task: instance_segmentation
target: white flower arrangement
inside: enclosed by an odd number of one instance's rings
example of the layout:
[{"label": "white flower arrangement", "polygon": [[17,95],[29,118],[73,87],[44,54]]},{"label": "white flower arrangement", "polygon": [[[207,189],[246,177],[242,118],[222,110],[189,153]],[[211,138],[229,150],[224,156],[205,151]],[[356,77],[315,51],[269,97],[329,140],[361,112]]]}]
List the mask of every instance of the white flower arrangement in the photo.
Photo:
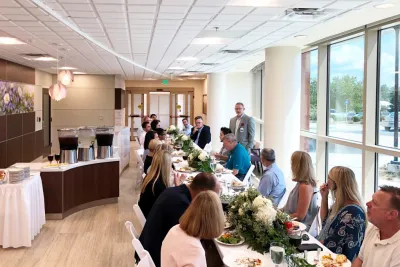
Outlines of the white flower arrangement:
[{"label": "white flower arrangement", "polygon": [[189,137],[185,135],[184,136],[183,135],[181,139],[184,141],[190,140],[189,139]]},{"label": "white flower arrangement", "polygon": [[170,125],[167,129],[167,133],[173,135],[178,135],[179,133],[179,129],[174,125]]},{"label": "white flower arrangement", "polygon": [[199,156],[198,158],[202,161],[206,161],[208,158],[208,154],[202,151]]}]

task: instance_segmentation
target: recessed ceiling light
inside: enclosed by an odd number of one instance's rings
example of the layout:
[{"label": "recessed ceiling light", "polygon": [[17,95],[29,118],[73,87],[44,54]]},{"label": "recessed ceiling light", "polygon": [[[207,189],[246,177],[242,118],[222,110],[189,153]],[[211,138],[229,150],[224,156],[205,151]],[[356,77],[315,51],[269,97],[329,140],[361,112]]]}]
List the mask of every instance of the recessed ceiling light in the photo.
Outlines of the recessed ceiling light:
[{"label": "recessed ceiling light", "polygon": [[179,66],[171,66],[173,67],[168,67],[169,70],[184,70],[184,68]]},{"label": "recessed ceiling light", "polygon": [[180,57],[182,58],[177,58],[177,61],[197,61],[198,59],[194,57]]},{"label": "recessed ceiling light", "polygon": [[308,37],[305,35],[297,35],[295,36],[294,37],[294,38],[299,39],[304,39]]},{"label": "recessed ceiling light", "polygon": [[375,5],[374,7],[378,9],[385,9],[389,8],[394,7],[394,4],[392,3],[385,3],[383,4]]},{"label": "recessed ceiling light", "polygon": [[196,80],[202,80],[206,78],[196,77],[190,77],[187,79]]},{"label": "recessed ceiling light", "polygon": [[15,38],[9,37],[0,37],[0,44],[9,45],[25,44],[27,44]]},{"label": "recessed ceiling light", "polygon": [[203,38],[194,38],[192,42],[192,44],[210,45],[228,44],[234,40],[233,38],[228,38],[210,37],[207,37]]},{"label": "recessed ceiling light", "polygon": [[44,57],[39,57],[32,60],[39,61],[57,61],[57,59],[52,57],[47,57],[48,56]]},{"label": "recessed ceiling light", "polygon": [[195,74],[188,72],[184,72],[179,75],[181,76],[192,76]]},{"label": "recessed ceiling light", "polygon": [[152,78],[146,78],[143,80],[156,80],[158,79]]},{"label": "recessed ceiling light", "polygon": [[63,66],[65,67],[59,67],[60,70],[74,70],[77,68],[71,67]]},{"label": "recessed ceiling light", "polygon": [[87,74],[85,72],[81,72],[77,71],[78,72],[74,71],[73,74],[80,75]]}]

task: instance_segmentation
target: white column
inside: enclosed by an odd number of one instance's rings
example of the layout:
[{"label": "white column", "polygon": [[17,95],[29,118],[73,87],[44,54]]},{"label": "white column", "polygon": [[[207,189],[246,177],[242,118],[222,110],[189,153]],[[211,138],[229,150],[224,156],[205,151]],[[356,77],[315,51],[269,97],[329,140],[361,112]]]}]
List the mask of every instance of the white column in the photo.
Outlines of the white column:
[{"label": "white column", "polygon": [[276,153],[276,161],[283,171],[286,177],[291,177],[290,162],[291,155],[294,151],[299,150],[300,140],[300,109],[301,77],[301,49],[297,47],[288,47],[273,47],[265,49],[265,73],[263,98],[264,110],[264,147],[274,149]]},{"label": "white column", "polygon": [[225,112],[226,108],[226,82],[226,73],[213,73],[207,75],[207,86],[208,90],[207,95],[207,125],[209,125],[211,129],[212,141],[212,145],[213,151],[219,151],[222,145],[219,139],[220,129],[223,126],[229,127],[229,121],[226,121],[226,116]]}]

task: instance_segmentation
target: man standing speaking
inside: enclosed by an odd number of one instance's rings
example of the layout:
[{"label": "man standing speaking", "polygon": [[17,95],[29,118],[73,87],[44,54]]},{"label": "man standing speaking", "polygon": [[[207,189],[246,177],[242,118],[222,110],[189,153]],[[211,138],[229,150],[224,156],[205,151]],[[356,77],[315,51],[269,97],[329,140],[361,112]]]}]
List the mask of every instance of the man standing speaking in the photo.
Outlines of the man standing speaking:
[{"label": "man standing speaking", "polygon": [[244,113],[245,109],[244,104],[238,101],[235,106],[236,117],[231,118],[230,123],[230,129],[235,135],[239,143],[245,147],[249,154],[254,145],[255,129],[255,123],[253,118],[249,116]]}]

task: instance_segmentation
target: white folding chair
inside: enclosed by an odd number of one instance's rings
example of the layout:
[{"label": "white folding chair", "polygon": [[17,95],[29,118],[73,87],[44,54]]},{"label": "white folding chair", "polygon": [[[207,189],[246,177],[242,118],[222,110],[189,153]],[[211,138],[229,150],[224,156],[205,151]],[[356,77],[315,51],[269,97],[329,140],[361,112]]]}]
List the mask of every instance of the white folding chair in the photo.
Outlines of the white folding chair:
[{"label": "white folding chair", "polygon": [[322,227],[320,213],[320,207],[317,208],[317,213],[309,230],[309,234],[314,237],[317,237],[319,234]]},{"label": "white folding chair", "polygon": [[136,230],[134,226],[131,221],[126,221],[125,224],[125,226],[128,231],[131,235],[132,238],[139,238],[139,234]]},{"label": "white folding chair", "polygon": [[156,267],[153,260],[152,260],[151,256],[148,251],[146,251],[143,247],[141,243],[138,239],[134,238],[133,237],[132,244],[132,245],[134,249],[138,255],[140,259],[140,261],[138,264],[138,266],[143,267]]},{"label": "white folding chair", "polygon": [[134,204],[133,207],[134,212],[137,218],[138,219],[141,226],[143,228],[146,222],[146,219],[143,213],[138,205],[139,204]]},{"label": "white folding chair", "polygon": [[142,257],[139,263],[138,262],[137,267],[155,267],[155,265],[149,253],[147,252],[149,251],[144,250],[145,257],[144,255],[143,259]]},{"label": "white folding chair", "polygon": [[243,180],[243,184],[246,186],[248,186],[250,183],[251,176],[255,167],[254,165],[251,165],[246,175]]}]

